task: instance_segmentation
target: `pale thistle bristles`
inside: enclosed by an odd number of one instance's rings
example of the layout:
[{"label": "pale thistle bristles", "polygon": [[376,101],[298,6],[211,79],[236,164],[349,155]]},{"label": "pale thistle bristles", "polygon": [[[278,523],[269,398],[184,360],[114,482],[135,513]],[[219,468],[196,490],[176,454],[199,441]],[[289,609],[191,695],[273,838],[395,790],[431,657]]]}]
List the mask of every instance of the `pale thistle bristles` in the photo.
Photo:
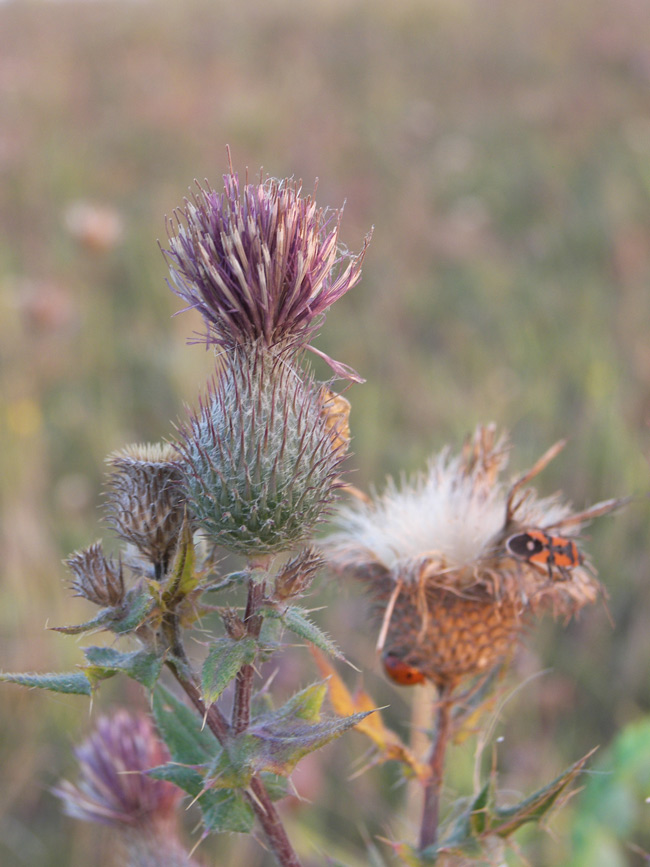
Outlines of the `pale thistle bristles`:
[{"label": "pale thistle bristles", "polygon": [[[509,653],[534,615],[549,608],[556,615],[570,616],[597,598],[601,587],[589,571],[581,554],[566,569],[513,556],[506,543],[512,535],[525,529],[549,530],[563,526],[568,537],[576,535],[581,522],[557,496],[540,499],[531,488],[522,489],[522,480],[508,486],[499,478],[507,460],[506,440],[491,427],[479,427],[457,457],[447,449],[431,461],[426,472],[398,486],[390,480],[384,493],[367,503],[360,502],[341,510],[336,518],[341,530],[325,540],[323,547],[331,565],[364,581],[374,602],[381,622],[379,647],[393,662],[397,659],[445,687],[490,669]],[[539,461],[535,469],[521,478],[526,482],[544,466],[557,449]]]},{"label": "pale thistle bristles", "polygon": [[76,595],[83,597],[97,605],[104,607],[119,607],[124,600],[125,590],[121,563],[105,557],[101,541],[97,541],[85,549],[73,553],[65,561],[73,576],[71,586]]},{"label": "pale thistle bristles", "polygon": [[170,444],[135,444],[110,454],[107,461],[111,469],[109,474],[107,496],[107,509],[110,522],[121,537],[136,547],[142,556],[153,564],[156,576],[160,578],[167,570],[176,547],[184,516],[184,504],[180,483],[181,479],[180,456]]},{"label": "pale thistle bristles", "polygon": [[329,505],[339,482],[340,467],[345,448],[329,424],[319,387],[301,370],[294,369],[292,354],[274,356],[258,346],[226,356],[226,366],[212,383],[197,412],[182,429],[178,447],[185,461],[184,491],[193,514],[211,542],[246,555],[267,554],[290,549],[306,539]]}]

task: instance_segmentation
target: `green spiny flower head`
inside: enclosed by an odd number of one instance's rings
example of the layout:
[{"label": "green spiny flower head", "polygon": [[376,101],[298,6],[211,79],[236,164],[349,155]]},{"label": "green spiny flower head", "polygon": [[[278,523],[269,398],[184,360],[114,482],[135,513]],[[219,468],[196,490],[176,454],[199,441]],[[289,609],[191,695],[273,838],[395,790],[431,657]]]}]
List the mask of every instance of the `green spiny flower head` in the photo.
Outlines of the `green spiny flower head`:
[{"label": "green spiny flower head", "polygon": [[296,359],[292,352],[275,355],[259,345],[232,352],[225,356],[225,367],[211,384],[197,412],[181,430],[181,440],[178,447],[185,461],[185,491],[190,509],[210,540],[227,549],[250,555],[268,554],[289,549],[306,539],[327,508],[340,481],[339,472],[346,449],[329,421],[322,390],[303,370],[294,366]]}]

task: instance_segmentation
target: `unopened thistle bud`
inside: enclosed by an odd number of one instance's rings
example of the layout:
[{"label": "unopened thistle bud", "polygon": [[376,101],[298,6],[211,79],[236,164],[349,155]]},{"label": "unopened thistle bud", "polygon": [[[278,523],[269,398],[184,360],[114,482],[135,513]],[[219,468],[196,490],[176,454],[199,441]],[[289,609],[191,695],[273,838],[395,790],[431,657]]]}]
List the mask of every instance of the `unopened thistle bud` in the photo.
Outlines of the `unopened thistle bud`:
[{"label": "unopened thistle bud", "polygon": [[276,577],[274,591],[274,598],[281,603],[302,595],[310,586],[316,574],[322,567],[324,562],[322,557],[312,548],[308,548],[285,564]]},{"label": "unopened thistle bud", "polygon": [[524,487],[559,450],[561,444],[548,451],[529,471],[507,488],[499,478],[508,458],[505,438],[497,439],[493,427],[480,427],[456,458],[447,449],[431,461],[427,471],[399,488],[390,480],[385,493],[368,503],[360,502],[339,512],[340,531],[325,541],[325,550],[332,565],[364,581],[381,622],[378,645],[388,671],[410,672],[410,682],[420,682],[421,675],[444,687],[452,687],[462,680],[490,670],[507,656],[534,615],[549,607],[555,615],[571,615],[596,599],[601,587],[586,568],[585,559],[572,539],[584,522],[617,506],[613,500],[576,515],[556,497],[540,499],[532,489]]},{"label": "unopened thistle bud", "polygon": [[330,503],[336,488],[340,486],[339,473],[344,453],[339,439],[328,425],[319,388],[304,372],[295,370],[292,354],[274,355],[258,347],[248,350],[239,350],[228,356],[226,366],[212,383],[197,412],[182,429],[178,447],[185,461],[184,491],[191,511],[211,542],[230,550],[250,555],[269,554],[289,549],[305,540]]},{"label": "unopened thistle bud", "polygon": [[[202,187],[168,225],[169,249],[164,252],[170,264],[171,288],[194,309],[200,311],[206,326],[205,341],[227,349],[259,343],[268,348],[291,345],[306,346],[328,307],[360,281],[362,260],[369,242],[368,237],[360,254],[355,257],[340,249],[338,238],[341,212],[319,209],[311,196],[303,196],[301,183],[288,179],[280,181],[268,178],[240,188],[238,176],[232,173],[224,175],[224,192]],[[357,378],[350,370],[323,355],[339,375]]]},{"label": "unopened thistle bud", "polygon": [[178,841],[176,809],[183,792],[171,783],[154,779],[146,773],[151,769],[167,763],[170,758],[167,748],[158,738],[149,719],[141,715],[135,716],[121,709],[111,717],[100,717],[92,734],[75,751],[79,764],[80,776],[77,785],[63,780],[53,791],[63,801],[65,812],[71,817],[110,826],[118,831],[124,851],[123,863],[132,867],[178,867],[194,864]]},{"label": "unopened thistle bud", "polygon": [[83,550],[75,552],[68,557],[65,562],[72,573],[73,579],[71,585],[76,595],[83,597],[97,605],[104,607],[118,607],[123,603],[125,591],[121,563],[105,557],[100,540]]},{"label": "unopened thistle bud", "polygon": [[122,538],[136,547],[142,556],[154,564],[156,577],[160,578],[167,570],[176,547],[184,517],[184,503],[180,483],[182,475],[180,457],[174,448],[167,444],[142,444],[129,446],[112,454],[106,459],[111,469],[108,482],[107,507],[109,518],[116,531]]}]

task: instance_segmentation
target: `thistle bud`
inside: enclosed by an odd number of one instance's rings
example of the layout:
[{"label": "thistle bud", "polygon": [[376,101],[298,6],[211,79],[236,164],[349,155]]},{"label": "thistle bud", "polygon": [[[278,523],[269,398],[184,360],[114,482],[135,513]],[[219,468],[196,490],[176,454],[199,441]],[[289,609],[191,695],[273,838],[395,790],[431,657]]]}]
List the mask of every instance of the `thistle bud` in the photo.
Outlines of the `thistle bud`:
[{"label": "thistle bud", "polygon": [[180,459],[175,449],[169,444],[141,444],[126,447],[109,455],[107,461],[111,468],[108,484],[107,507],[110,521],[121,538],[134,545],[144,557],[154,564],[156,577],[160,578],[167,570],[177,545],[184,517],[184,502],[180,484],[181,478]]},{"label": "thistle bud", "polygon": [[97,605],[104,607],[118,607],[123,603],[125,591],[121,563],[105,558],[100,540],[87,548],[73,553],[64,561],[74,576],[71,585],[77,596],[83,597]]},{"label": "thistle bud", "polygon": [[185,479],[183,489],[190,508],[211,542],[246,555],[269,554],[289,549],[306,539],[331,502],[334,492],[340,485],[339,475],[343,452],[342,446],[327,424],[318,386],[294,368],[290,354],[272,354],[258,346],[228,354],[226,367],[212,383],[197,412],[182,429],[178,447],[184,458]]},{"label": "thistle bud", "polygon": [[297,556],[286,563],[275,578],[274,598],[279,601],[286,601],[299,596],[306,592],[318,571],[323,565],[323,559],[313,548],[307,548]]}]

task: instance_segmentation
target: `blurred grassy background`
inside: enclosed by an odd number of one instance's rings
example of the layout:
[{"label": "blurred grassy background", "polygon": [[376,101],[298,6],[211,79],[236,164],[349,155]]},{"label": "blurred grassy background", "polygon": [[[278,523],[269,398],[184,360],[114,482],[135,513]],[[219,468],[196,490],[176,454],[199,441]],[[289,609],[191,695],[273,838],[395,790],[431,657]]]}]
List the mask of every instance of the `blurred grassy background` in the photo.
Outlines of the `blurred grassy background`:
[{"label": "blurred grassy background", "polygon": [[[369,382],[351,389],[355,484],[381,484],[386,474],[419,469],[430,453],[490,419],[511,430],[515,446],[511,469],[520,472],[558,438],[569,437],[569,445],[538,482],[544,494],[561,488],[579,508],[606,497],[637,493],[640,499],[619,516],[602,519],[589,530],[589,550],[610,593],[613,628],[601,607],[565,629],[548,621],[535,631],[517,663],[521,678],[549,669],[512,696],[498,729],[501,784],[511,792],[531,791],[596,744],[605,746],[624,725],[649,711],[650,599],[647,507],[650,397],[650,7],[642,0],[499,0],[311,1],[34,3],[15,1],[0,6],[0,496],[0,666],[7,671],[71,669],[82,657],[75,642],[44,628],[87,618],[88,606],[65,591],[62,557],[102,535],[98,507],[105,454],[129,441],[163,438],[210,373],[211,356],[185,340],[197,325],[165,286],[166,268],[155,241],[165,236],[164,216],[180,203],[194,177],[219,185],[230,143],[236,169],[302,177],[322,205],[345,206],[342,240],[355,251],[371,225],[376,226],[361,285],[332,310],[317,346],[356,368]],[[6,865],[113,865],[110,836],[63,818],[47,787],[75,769],[70,750],[90,726],[87,701],[5,687],[0,700],[0,861]],[[324,753],[328,770],[311,758],[298,783],[319,807],[293,805],[292,834],[308,852],[337,845],[351,863],[366,864],[362,837],[411,827],[392,769],[373,770],[350,784],[351,797],[341,798],[341,785],[365,744],[354,733]],[[322,618],[354,661],[367,668],[365,683],[398,727],[407,732],[410,695],[384,684],[373,658],[372,640],[358,637],[365,610],[356,590],[321,586],[316,603],[332,605]],[[573,803],[552,822],[555,835],[524,835],[519,839],[532,865],[568,864]],[[258,846],[230,839],[204,845],[206,863],[269,865]],[[450,796],[471,788],[472,750],[466,744],[451,755]],[[92,714],[139,694],[128,685],[110,682],[96,700]],[[308,660],[292,657],[284,674],[298,686],[314,676]],[[629,836],[650,849],[648,822],[640,820]],[[82,204],[105,209],[94,229]]]}]

